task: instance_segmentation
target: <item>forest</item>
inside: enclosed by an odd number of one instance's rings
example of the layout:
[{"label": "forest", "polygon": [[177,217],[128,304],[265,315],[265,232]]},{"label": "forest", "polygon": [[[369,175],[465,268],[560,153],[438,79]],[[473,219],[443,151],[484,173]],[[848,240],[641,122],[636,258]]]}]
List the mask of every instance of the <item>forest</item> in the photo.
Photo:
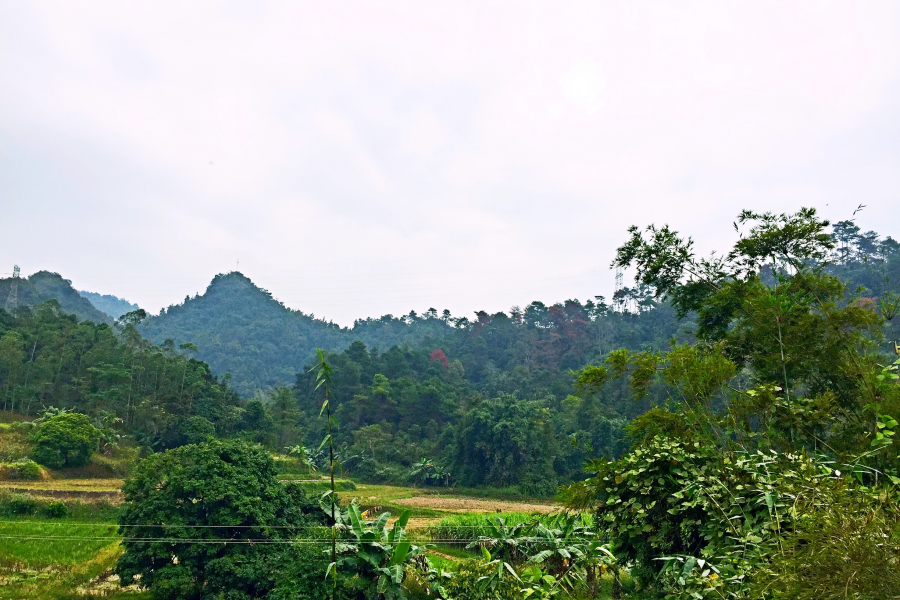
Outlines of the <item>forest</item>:
[{"label": "forest", "polygon": [[[845,221],[831,225],[810,208],[791,214],[741,212],[734,225],[740,234],[734,246],[707,258],[696,256],[692,240],[665,226],[632,227],[611,265],[635,273],[635,282],[608,300],[602,297],[457,317],[436,310],[363,320],[346,329],[287,308],[239,273],[216,276],[207,292],[152,317],[138,308],[112,321],[44,291],[53,274],[38,274],[18,283],[22,300],[13,312],[0,308],[0,412],[34,459],[0,453],[9,477],[81,468],[99,455],[132,457],[122,471],[124,502],[116,515],[123,541],[115,570],[122,581],[155,598],[707,598],[900,598],[900,465],[895,437],[900,417],[896,317],[900,310],[900,243]],[[465,533],[441,534],[442,520],[423,542],[402,506],[391,505],[392,514],[342,500],[335,478],[354,484],[453,489],[555,503],[556,513],[519,518],[481,516]],[[300,482],[324,476],[318,489],[286,480],[287,472]]]}]

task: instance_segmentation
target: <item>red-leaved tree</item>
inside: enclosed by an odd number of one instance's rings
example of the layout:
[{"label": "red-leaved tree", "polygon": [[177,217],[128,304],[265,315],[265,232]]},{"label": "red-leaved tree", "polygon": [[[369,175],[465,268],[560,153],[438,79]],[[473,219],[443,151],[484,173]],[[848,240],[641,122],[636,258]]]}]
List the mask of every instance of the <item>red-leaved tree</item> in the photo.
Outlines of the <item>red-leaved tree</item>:
[{"label": "red-leaved tree", "polygon": [[430,355],[430,359],[432,362],[436,361],[440,361],[447,370],[449,367],[449,362],[447,357],[445,353],[440,349],[435,349]]}]

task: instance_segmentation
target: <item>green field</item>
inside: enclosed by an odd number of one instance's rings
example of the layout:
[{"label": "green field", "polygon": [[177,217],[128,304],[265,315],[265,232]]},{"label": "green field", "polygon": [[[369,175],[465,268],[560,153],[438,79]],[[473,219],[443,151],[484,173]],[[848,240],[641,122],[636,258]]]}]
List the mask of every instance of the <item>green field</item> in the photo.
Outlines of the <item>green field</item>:
[{"label": "green field", "polygon": [[0,569],[22,568],[38,570],[53,566],[67,566],[85,562],[95,556],[101,549],[118,543],[117,527],[115,523],[94,523],[74,522],[67,520],[58,521],[39,519],[35,517],[26,517],[19,519],[9,519],[0,521]]},{"label": "green field", "polygon": [[[0,600],[24,598],[33,599],[86,598],[95,597],[141,599],[147,594],[136,589],[120,589],[113,572],[120,550],[116,520],[122,480],[111,478],[63,478],[40,481],[0,481]],[[512,510],[523,503],[476,497],[476,490],[465,490],[465,495],[448,488],[422,488],[355,483],[349,480],[340,480],[338,487],[342,503],[347,504],[354,500],[377,513],[388,511],[395,516],[408,509],[413,517],[409,524],[410,535],[417,543],[430,545],[429,556],[438,567],[451,570],[456,561],[473,555],[461,547],[476,531],[481,532],[488,519],[502,517],[512,524],[531,518],[531,514]],[[324,491],[325,481],[301,481],[310,495]],[[65,518],[47,518],[50,503],[65,505]],[[442,541],[451,535],[460,536],[460,544],[431,543],[432,536]],[[466,509],[446,509],[450,506],[477,504],[477,514],[466,514]]]}]

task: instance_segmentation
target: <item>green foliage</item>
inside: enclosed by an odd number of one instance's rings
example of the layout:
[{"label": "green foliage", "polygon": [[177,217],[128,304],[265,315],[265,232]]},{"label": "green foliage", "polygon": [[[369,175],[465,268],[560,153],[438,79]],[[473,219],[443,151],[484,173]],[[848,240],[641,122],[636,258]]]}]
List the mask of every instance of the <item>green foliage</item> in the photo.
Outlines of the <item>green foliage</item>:
[{"label": "green foliage", "polygon": [[785,535],[781,551],[775,554],[771,562],[762,566],[754,584],[757,595],[790,598],[798,600],[836,600],[846,598],[862,599],[895,597],[900,587],[900,506],[893,491],[867,492],[841,486],[834,486],[826,489],[805,507],[794,528]]},{"label": "green foliage", "polygon": [[39,463],[51,468],[78,467],[87,463],[93,453],[97,450],[101,435],[99,430],[94,426],[86,415],[75,413],[62,413],[43,421],[31,437],[34,443],[33,457]]},{"label": "green foliage", "polygon": [[636,267],[638,283],[671,300],[682,315],[697,314],[696,345],[673,344],[669,351],[612,352],[603,367],[578,374],[584,394],[595,394],[626,375],[637,399],[664,388],[669,401],[634,420],[628,429],[633,450],[615,462],[596,461],[588,468],[596,474],[592,481],[572,486],[563,496],[573,506],[592,506],[616,556],[629,566],[642,588],[668,598],[744,598],[883,597],[898,585],[883,574],[896,562],[894,491],[877,487],[899,483],[893,435],[900,415],[900,394],[892,365],[880,367],[881,327],[886,318],[825,269],[836,243],[814,211],[806,208],[791,216],[743,212],[737,221],[750,227],[723,258],[695,259],[691,243],[667,227],[631,228],[629,241],[618,250],[615,265]]},{"label": "green foliage", "polygon": [[330,542],[330,534],[325,528],[307,530],[303,532],[304,540],[285,548],[285,562],[276,575],[275,587],[267,597],[271,600],[325,600],[331,597],[332,587],[324,576],[330,566],[330,557],[323,550]]},{"label": "green foliage", "polygon": [[516,577],[509,574],[496,578],[494,585],[483,585],[486,580],[496,573],[496,566],[491,564],[491,560],[477,559],[461,561],[457,566],[452,575],[443,586],[448,598],[452,600],[518,600],[522,599],[521,590],[522,586]]},{"label": "green foliage", "polygon": [[104,313],[109,317],[113,319],[119,319],[128,313],[139,310],[138,306],[118,297],[110,295],[102,295],[97,293],[85,291],[79,291],[78,293],[85,298],[98,310]]},{"label": "green foliage", "polygon": [[0,479],[17,480],[30,480],[32,481],[41,479],[42,473],[40,466],[32,460],[21,460],[11,463],[0,463]]},{"label": "green foliage", "polygon": [[284,550],[291,535],[315,523],[311,514],[317,510],[298,486],[278,483],[273,460],[262,448],[235,441],[212,441],[201,444],[184,446],[148,457],[139,464],[123,488],[126,503],[120,519],[125,551],[116,568],[125,585],[139,575],[141,581],[157,598],[213,598],[225,593],[230,598],[252,598],[264,596],[275,588],[277,574],[288,557]]},{"label": "green foliage", "polygon": [[555,453],[555,440],[550,412],[538,403],[505,397],[494,400],[486,401],[468,411],[460,424],[457,444],[455,469],[458,473],[457,479],[466,486],[490,483],[498,485],[524,485],[535,495],[553,494],[556,487],[556,479],[552,464]]},{"label": "green foliage", "polygon": [[[62,278],[59,274],[46,271],[39,271],[26,278],[20,278],[17,282],[17,302],[20,310],[27,311],[29,307],[35,307],[48,301],[56,310],[75,315],[78,321],[88,320],[98,323],[105,323],[112,326],[113,321],[111,317],[97,309],[90,301],[73,288],[70,281]],[[0,279],[0,294],[4,299],[9,296],[12,279]]]},{"label": "green foliage", "polygon": [[10,516],[19,516],[35,514],[40,507],[40,503],[34,498],[28,494],[15,493],[0,499],[0,513]]},{"label": "green foliage", "polygon": [[403,584],[407,574],[407,566],[422,550],[407,539],[405,528],[411,513],[405,510],[389,529],[387,524],[391,515],[386,511],[373,521],[364,520],[359,508],[354,502],[345,509],[341,510],[335,516],[342,535],[338,548],[338,559],[334,568],[347,586],[356,592],[357,596],[370,600],[404,600],[406,596]]}]

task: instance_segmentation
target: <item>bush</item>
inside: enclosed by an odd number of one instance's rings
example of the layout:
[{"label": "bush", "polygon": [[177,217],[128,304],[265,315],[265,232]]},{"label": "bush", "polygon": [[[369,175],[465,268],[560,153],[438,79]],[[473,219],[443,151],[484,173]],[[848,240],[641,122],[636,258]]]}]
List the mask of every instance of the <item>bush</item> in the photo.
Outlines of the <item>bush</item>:
[{"label": "bush", "polygon": [[28,494],[12,494],[0,500],[0,513],[9,516],[20,516],[33,514],[37,511],[39,504],[37,500]]},{"label": "bush", "polygon": [[831,489],[820,489],[798,520],[796,528],[787,535],[781,552],[775,554],[771,564],[762,566],[755,585],[757,591],[797,600],[821,600],[885,598],[895,598],[900,585],[900,504],[886,492],[875,493],[838,487]]},{"label": "bush", "polygon": [[100,431],[92,425],[87,416],[76,413],[64,413],[53,416],[42,423],[32,436],[34,442],[33,457],[37,462],[51,468],[77,467],[86,464],[93,453],[97,450],[100,439]]},{"label": "bush", "polygon": [[455,574],[443,585],[448,597],[463,600],[520,600],[522,596],[520,583],[507,572],[494,589],[484,586],[484,580],[496,573],[496,567],[492,566],[482,559],[459,562]]},{"label": "bush", "polygon": [[67,517],[69,512],[68,506],[64,502],[58,501],[52,501],[43,506],[43,513],[46,517],[55,519]]},{"label": "bush", "polygon": [[7,463],[0,466],[0,479],[15,480],[26,480],[33,481],[42,479],[42,472],[40,466],[32,460],[20,460],[13,463]]}]

